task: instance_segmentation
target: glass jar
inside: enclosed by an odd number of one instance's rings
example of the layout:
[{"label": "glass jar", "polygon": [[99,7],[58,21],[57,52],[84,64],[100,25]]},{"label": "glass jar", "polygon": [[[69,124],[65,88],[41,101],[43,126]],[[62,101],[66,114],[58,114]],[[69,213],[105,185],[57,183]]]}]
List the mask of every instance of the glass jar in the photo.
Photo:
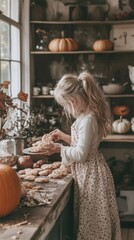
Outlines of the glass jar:
[{"label": "glass jar", "polygon": [[25,149],[26,142],[26,138],[24,137],[17,137],[15,138],[16,150],[16,155],[22,155],[23,153],[24,147]]},{"label": "glass jar", "polygon": [[16,155],[16,147],[15,140],[13,139],[3,139],[5,140],[1,140],[0,143],[0,148],[2,151],[3,152],[8,155],[10,154],[11,155]]}]

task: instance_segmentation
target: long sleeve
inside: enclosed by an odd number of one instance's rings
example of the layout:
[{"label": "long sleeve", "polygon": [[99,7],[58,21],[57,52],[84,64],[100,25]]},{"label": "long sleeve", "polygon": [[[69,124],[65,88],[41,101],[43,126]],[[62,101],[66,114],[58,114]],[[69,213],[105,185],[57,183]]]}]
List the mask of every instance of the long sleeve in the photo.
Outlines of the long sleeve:
[{"label": "long sleeve", "polygon": [[94,117],[90,116],[88,116],[81,119],[80,119],[76,125],[77,130],[78,138],[76,146],[72,147],[64,146],[61,147],[61,152],[62,162],[66,165],[68,165],[73,162],[82,162],[86,161],[87,157],[90,152],[91,149],[94,144],[95,140],[97,136],[97,131],[98,131],[96,122]]}]

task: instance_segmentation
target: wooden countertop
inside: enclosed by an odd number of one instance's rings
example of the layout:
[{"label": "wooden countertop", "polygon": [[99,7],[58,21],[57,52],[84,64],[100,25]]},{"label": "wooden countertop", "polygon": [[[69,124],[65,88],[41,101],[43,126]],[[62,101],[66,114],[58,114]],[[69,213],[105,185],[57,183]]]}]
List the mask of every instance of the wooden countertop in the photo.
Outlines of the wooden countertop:
[{"label": "wooden countertop", "polygon": [[[34,240],[38,239],[42,240],[46,237],[53,227],[57,219],[66,205],[70,197],[71,189],[72,184],[73,186],[73,180],[72,176],[68,176],[58,180],[54,180],[53,182],[53,186],[55,190],[53,199],[49,205],[34,207],[26,207],[18,208],[11,214],[5,217],[0,219],[0,239],[3,240],[13,240],[17,239],[22,240]],[[50,183],[46,184],[44,188],[46,189],[51,187]]]}]

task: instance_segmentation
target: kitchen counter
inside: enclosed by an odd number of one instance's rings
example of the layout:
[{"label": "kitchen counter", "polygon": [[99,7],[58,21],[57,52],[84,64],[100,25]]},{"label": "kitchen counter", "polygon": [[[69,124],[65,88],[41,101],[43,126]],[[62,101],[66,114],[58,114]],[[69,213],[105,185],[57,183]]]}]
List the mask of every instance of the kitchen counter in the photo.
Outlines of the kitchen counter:
[{"label": "kitchen counter", "polygon": [[[44,206],[30,207],[19,207],[11,214],[5,217],[0,219],[0,240],[33,240],[64,240],[68,239],[72,240],[73,213],[73,179],[71,175],[58,180],[53,180],[49,183],[43,185],[43,189],[46,190],[46,194],[48,191],[50,198],[52,195],[52,199],[50,204]],[[128,231],[133,234],[134,222],[134,216],[125,216],[120,218],[121,222],[122,233],[123,237]]]},{"label": "kitchen counter", "polygon": [[[13,240],[17,239],[22,240],[47,240],[52,239],[53,230],[58,222],[56,231],[57,237],[53,238],[57,240],[67,239],[71,239],[71,233],[73,213],[72,211],[73,187],[73,179],[71,175],[70,175],[58,180],[54,180],[50,183],[44,184],[43,188],[49,191],[51,187],[55,190],[50,194],[53,194],[52,200],[50,204],[44,206],[30,207],[24,207],[18,208],[11,214],[5,217],[0,219],[0,240]],[[68,235],[68,238],[63,238],[62,234]],[[68,229],[65,227],[68,226]]]}]

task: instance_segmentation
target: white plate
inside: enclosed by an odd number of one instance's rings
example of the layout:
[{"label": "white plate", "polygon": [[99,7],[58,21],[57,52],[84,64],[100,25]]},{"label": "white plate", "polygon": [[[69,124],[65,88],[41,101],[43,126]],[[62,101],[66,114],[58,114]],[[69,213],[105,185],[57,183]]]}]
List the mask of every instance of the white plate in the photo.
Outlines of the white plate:
[{"label": "white plate", "polygon": [[23,153],[25,154],[32,155],[46,155],[45,152],[30,152],[29,149],[31,148],[25,148],[27,149],[23,149]]}]

